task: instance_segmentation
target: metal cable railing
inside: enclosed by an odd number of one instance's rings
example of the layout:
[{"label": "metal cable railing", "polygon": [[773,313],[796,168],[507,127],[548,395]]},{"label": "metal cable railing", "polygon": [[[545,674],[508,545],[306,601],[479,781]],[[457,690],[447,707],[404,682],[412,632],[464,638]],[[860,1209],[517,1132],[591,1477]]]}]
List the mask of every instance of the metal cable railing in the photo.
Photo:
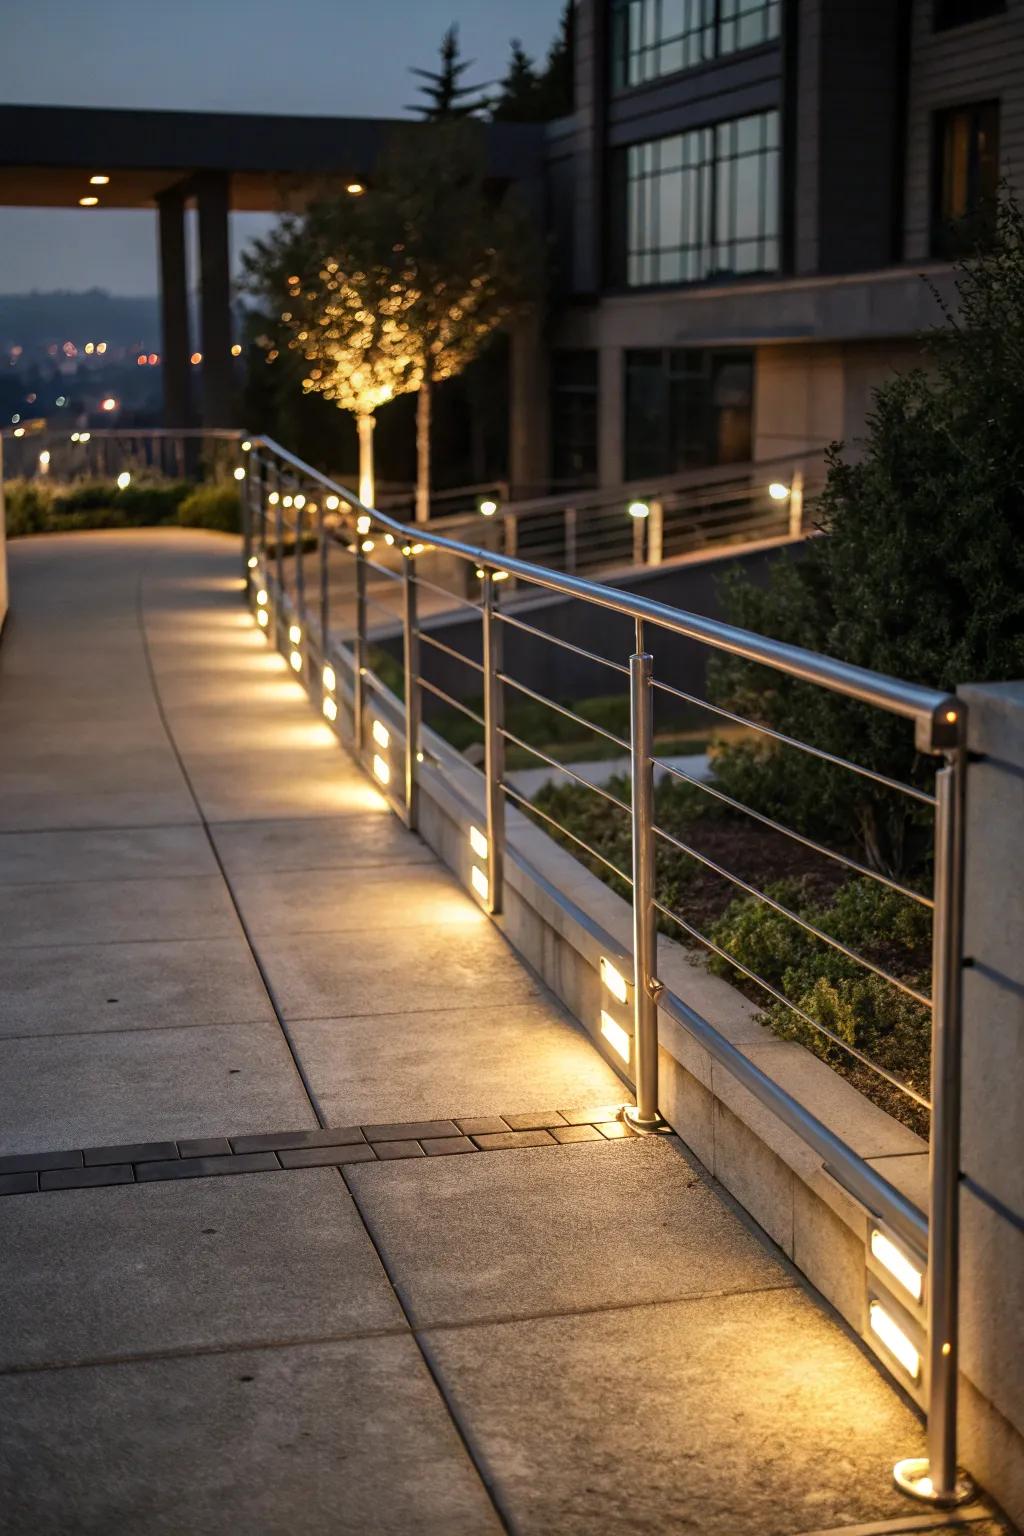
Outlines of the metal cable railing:
[{"label": "metal cable railing", "polygon": [[[925,1308],[898,1297],[926,1343],[911,1383],[928,1397],[929,1466],[901,1469],[902,1481],[919,1495],[948,1501],[956,1494],[957,1244],[960,1019],[959,988],[964,716],[958,699],[631,594],[428,529],[413,529],[370,507],[269,440],[255,438],[246,460],[246,555],[250,600],[267,635],[298,656],[301,675],[325,713],[412,828],[417,825],[424,766],[423,700],[434,699],[475,728],[483,742],[482,795],[485,829],[474,828],[472,886],[484,909],[497,916],[503,908],[507,806],[522,812],[620,883],[632,906],[633,972],[615,992],[603,991],[638,1101],[630,1117],[640,1131],[658,1126],[658,1009],[677,1020],[708,1053],[820,1156],[838,1181],[866,1207],[876,1228],[928,1286]],[[871,1164],[701,1016],[658,975],[658,918],[710,953],[881,1082],[931,1114],[929,1219]],[[792,749],[935,813],[934,876],[930,894],[670,763],[654,749],[654,698],[659,693],[693,705],[782,749]],[[658,889],[658,847],[693,863],[879,986],[890,988],[931,1016],[931,1094],[926,1095],[733,952]],[[711,853],[661,822],[655,808],[655,768],[735,815],[861,880],[873,882],[931,913],[933,985],[927,990]],[[934,792],[785,734],[653,674],[663,637],[757,664],[787,678],[906,720],[917,751],[937,760]],[[629,731],[623,736],[519,675],[510,643],[515,637],[628,678]],[[521,792],[506,770],[506,748],[522,752],[608,809],[630,850],[628,871],[594,840]],[[629,796],[591,781],[505,716],[516,698],[619,750],[629,761]],[[571,641],[499,602],[504,581],[513,607],[532,594],[553,594],[601,618],[599,645],[614,650],[622,627],[620,659],[599,653],[575,628]],[[431,592],[460,607],[480,640],[480,660],[428,631],[420,612],[420,597]],[[401,697],[370,666],[369,611],[384,611],[400,649]],[[369,578],[402,590],[401,611],[387,607],[367,591]],[[426,658],[455,664],[460,681],[426,670]],[[459,695],[464,681],[483,692],[479,709]],[[481,602],[466,596],[479,581]],[[369,709],[368,688],[382,708]]]}]

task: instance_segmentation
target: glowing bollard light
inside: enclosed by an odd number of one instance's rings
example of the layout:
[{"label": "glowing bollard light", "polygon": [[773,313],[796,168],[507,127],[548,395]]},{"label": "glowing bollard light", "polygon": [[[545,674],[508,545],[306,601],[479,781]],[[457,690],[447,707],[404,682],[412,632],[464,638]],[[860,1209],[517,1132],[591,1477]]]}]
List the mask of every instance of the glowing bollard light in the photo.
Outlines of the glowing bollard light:
[{"label": "glowing bollard light", "polygon": [[602,984],[619,1003],[626,1004],[628,997],[628,982],[613,963],[606,957],[602,956],[600,962],[600,976]]},{"label": "glowing bollard light", "polygon": [[256,598],[257,605],[262,608],[266,606],[268,602],[268,594],[266,590],[261,588],[257,591]]},{"label": "glowing bollard light", "polygon": [[257,621],[261,628],[266,629],[269,622],[269,616],[268,611],[264,608],[260,608],[256,614]]},{"label": "glowing bollard light", "polygon": [[489,883],[487,875],[477,866],[473,865],[471,872],[471,881],[474,889],[483,902],[487,902],[489,897]]},{"label": "glowing bollard light", "polygon": [[257,555],[251,555],[248,559],[247,563],[249,570],[255,570],[258,566],[259,561]]},{"label": "glowing bollard light", "polygon": [[382,749],[387,750],[390,744],[390,733],[380,720],[374,719],[372,726],[372,735],[373,739]]},{"label": "glowing bollard light", "polygon": [[289,659],[292,669],[297,673],[301,671],[303,664],[303,659],[301,653],[297,650],[292,649]]},{"label": "glowing bollard light", "polygon": [[372,518],[368,515],[363,514],[357,517],[356,526],[356,531],[361,535],[369,534],[372,524]]},{"label": "glowing bollard light", "polygon": [[872,1254],[878,1261],[909,1294],[918,1302],[922,1299],[924,1274],[884,1233],[874,1228],[871,1233],[870,1245]]},{"label": "glowing bollard light", "polygon": [[768,486],[768,493],[771,499],[778,501],[786,500],[790,494],[790,487],[781,482],[775,481]]},{"label": "glowing bollard light", "polygon": [[390,781],[391,774],[390,767],[380,755],[376,754],[373,759],[373,771],[375,776],[382,785],[387,785]]},{"label": "glowing bollard light", "polygon": [[297,646],[301,642],[302,636],[302,631],[300,625],[294,624],[289,627],[289,638],[292,644]]},{"label": "glowing bollard light", "polygon": [[644,519],[648,517],[650,513],[650,506],[645,502],[637,500],[630,503],[627,510],[629,515],[635,519]]},{"label": "glowing bollard light", "polygon": [[240,466],[235,468],[233,473],[235,481],[243,481],[246,477],[246,470]]},{"label": "glowing bollard light", "polygon": [[625,1063],[629,1063],[631,1044],[631,1035],[603,1009],[600,1016],[600,1027],[602,1035]]},{"label": "glowing bollard light", "polygon": [[912,1342],[882,1305],[878,1301],[872,1300],[869,1309],[869,1325],[874,1334],[914,1381],[919,1378],[921,1361],[920,1354]]},{"label": "glowing bollard light", "polygon": [[475,826],[470,826],[469,839],[474,854],[480,858],[486,860],[488,856],[488,842],[486,836]]},{"label": "glowing bollard light", "polygon": [[122,471],[117,477],[116,483],[119,490],[127,489],[131,482],[131,474],[127,471]]},{"label": "glowing bollard light", "polygon": [[324,688],[332,694],[336,688],[336,676],[333,668],[329,665],[324,665],[322,672],[322,680]]},{"label": "glowing bollard light", "polygon": [[338,715],[338,707],[336,702],[332,697],[328,696],[323,699],[322,706],[322,710],[325,717],[332,723],[336,722]]},{"label": "glowing bollard light", "polygon": [[485,498],[479,502],[479,511],[482,516],[491,517],[497,513],[498,509],[498,503],[494,500],[490,498]]}]

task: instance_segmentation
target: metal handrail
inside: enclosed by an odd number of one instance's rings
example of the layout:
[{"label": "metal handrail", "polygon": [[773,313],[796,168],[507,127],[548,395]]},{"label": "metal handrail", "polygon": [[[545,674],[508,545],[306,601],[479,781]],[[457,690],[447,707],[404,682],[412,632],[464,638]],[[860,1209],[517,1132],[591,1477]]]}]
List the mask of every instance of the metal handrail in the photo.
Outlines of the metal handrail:
[{"label": "metal handrail", "polygon": [[[829,1170],[916,1258],[927,1251],[927,1300],[929,1460],[926,1469],[901,1466],[896,1473],[909,1490],[935,1502],[952,1502],[958,1495],[956,1456],[957,1299],[957,1189],[959,1158],[960,960],[965,712],[953,694],[900,680],[587,579],[454,539],[423,525],[414,528],[362,503],[353,493],[265,437],[252,439],[245,541],[247,567],[254,558],[262,587],[274,592],[275,633],[284,645],[291,606],[285,588],[281,537],[277,537],[272,566],[267,556],[265,491],[271,475],[322,489],[340,510],[334,526],[318,504],[321,661],[333,665],[344,657],[351,681],[352,739],[357,756],[369,762],[374,750],[364,727],[365,684],[378,689],[387,713],[404,715],[404,795],[391,785],[392,773],[374,756],[372,768],[410,827],[417,826],[422,694],[431,693],[476,723],[483,731],[486,850],[472,880],[478,897],[492,916],[502,913],[506,802],[521,806],[529,817],[550,826],[631,889],[633,944],[631,1063],[637,1101],[629,1116],[641,1131],[658,1127],[658,1008],[663,1007],[729,1072],[822,1156]],[[654,849],[659,835],[851,960],[932,1009],[932,1059],[929,1221],[881,1174],[659,980],[656,942],[659,913],[722,957],[838,1045],[845,1043],[656,896]],[[936,808],[935,870],[932,899],[900,890],[934,910],[931,999],[655,824],[653,804],[654,771],[653,696],[656,687]],[[653,677],[653,658],[644,640],[651,629],[679,636],[914,722],[916,749],[943,760],[933,795],[722,709]],[[630,729],[628,742],[514,678],[502,663],[503,622],[622,670],[620,665],[500,612],[498,581],[588,603],[632,622],[636,645],[629,657]],[[504,727],[504,698],[511,687],[630,751],[631,804],[599,788],[598,793],[630,821],[632,868],[629,874],[506,782],[505,743],[514,741],[558,769],[566,768]],[[421,675],[417,592],[421,584],[475,609],[482,618],[483,715]],[[404,704],[395,700],[366,665],[367,555],[351,530],[357,517],[398,537],[404,597],[401,619],[405,685]],[[340,551],[355,559],[356,629],[349,651],[332,646],[329,613],[331,552]],[[482,581],[482,603],[471,603],[420,575],[421,558],[439,554],[470,563]],[[853,1047],[854,1058],[919,1103],[927,1102],[915,1089]],[[306,632],[304,590],[297,546],[295,600]],[[880,878],[857,861],[833,855],[858,873]],[[252,556],[253,527],[264,534],[260,555]],[[833,852],[798,833],[797,840],[830,857]],[[734,802],[780,832],[792,830]]]}]

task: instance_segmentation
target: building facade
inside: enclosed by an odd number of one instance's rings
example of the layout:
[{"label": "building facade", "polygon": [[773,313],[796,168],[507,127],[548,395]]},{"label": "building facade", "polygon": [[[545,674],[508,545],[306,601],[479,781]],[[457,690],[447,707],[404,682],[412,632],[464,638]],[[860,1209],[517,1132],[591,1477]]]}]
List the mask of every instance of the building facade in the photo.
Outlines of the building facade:
[{"label": "building facade", "polygon": [[954,301],[950,261],[966,241],[985,236],[986,204],[1002,177],[1020,183],[1024,162],[1024,0],[577,0],[576,114],[549,128],[546,200],[557,268],[556,293],[543,330],[545,388],[523,347],[522,415],[514,432],[512,478],[522,484],[613,484],[726,462],[771,458],[862,432],[873,386],[920,359],[919,335],[941,317],[932,288]]}]

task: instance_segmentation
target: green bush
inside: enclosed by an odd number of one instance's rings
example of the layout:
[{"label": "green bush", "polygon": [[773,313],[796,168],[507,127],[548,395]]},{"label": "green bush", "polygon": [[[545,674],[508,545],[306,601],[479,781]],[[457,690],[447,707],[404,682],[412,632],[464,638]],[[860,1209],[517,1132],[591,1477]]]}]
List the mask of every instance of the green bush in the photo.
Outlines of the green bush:
[{"label": "green bush", "polygon": [[207,529],[235,534],[240,530],[241,502],[239,493],[235,485],[202,485],[191,490],[177,508],[177,520],[180,526]]},{"label": "green bush", "polygon": [[5,487],[6,528],[9,537],[116,527],[138,527],[173,522],[180,506],[194,489],[189,482],[139,479],[122,490],[108,480],[65,483],[40,480],[8,482]]}]

